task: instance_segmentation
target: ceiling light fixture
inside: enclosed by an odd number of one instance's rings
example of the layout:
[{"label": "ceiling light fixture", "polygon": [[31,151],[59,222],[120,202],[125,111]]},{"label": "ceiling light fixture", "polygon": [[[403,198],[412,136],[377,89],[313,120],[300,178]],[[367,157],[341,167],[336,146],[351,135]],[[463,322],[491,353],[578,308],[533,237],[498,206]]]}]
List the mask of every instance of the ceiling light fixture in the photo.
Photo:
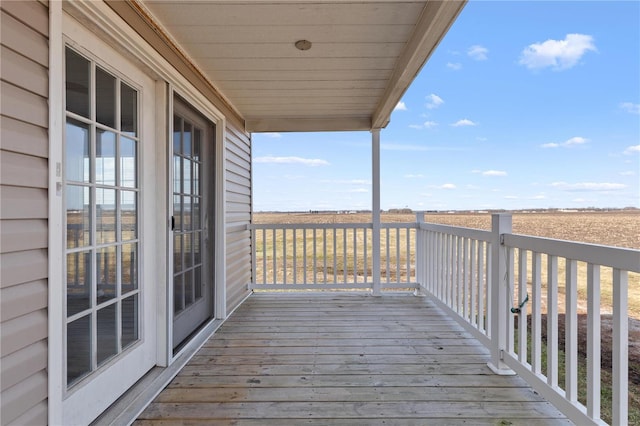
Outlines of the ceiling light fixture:
[{"label": "ceiling light fixture", "polygon": [[303,51],[309,50],[311,48],[312,44],[310,41],[306,40],[302,39],[304,40],[299,40],[295,42],[295,46],[298,50]]}]

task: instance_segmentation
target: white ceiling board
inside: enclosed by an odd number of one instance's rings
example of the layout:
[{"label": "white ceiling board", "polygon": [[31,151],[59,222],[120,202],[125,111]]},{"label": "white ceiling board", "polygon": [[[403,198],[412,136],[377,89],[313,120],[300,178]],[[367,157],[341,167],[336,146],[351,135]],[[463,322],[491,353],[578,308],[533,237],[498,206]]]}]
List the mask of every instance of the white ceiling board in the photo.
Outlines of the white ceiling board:
[{"label": "white ceiling board", "polygon": [[[361,106],[341,105],[337,106],[333,105],[318,105],[312,107],[306,108],[302,111],[294,106],[285,106],[278,110],[271,107],[257,107],[252,110],[256,115],[247,117],[247,119],[253,119],[268,118],[273,119],[281,116],[288,118],[297,118],[302,117],[311,118],[320,114],[324,117],[337,117],[345,115],[352,116],[368,116],[367,111]],[[282,114],[287,114],[286,117]]]},{"label": "white ceiling board", "polygon": [[144,2],[161,22],[170,22],[172,26],[182,25],[235,26],[246,28],[256,25],[284,26],[289,25],[376,25],[394,24],[414,25],[424,6],[421,2],[416,3],[394,1],[383,3],[372,3],[368,2],[354,3],[350,2],[328,3],[317,2],[289,3],[274,2],[249,5],[245,3],[221,4],[214,1],[206,3],[192,3],[180,1],[164,2],[150,0]]},{"label": "white ceiling board", "polygon": [[372,98],[377,100],[384,91],[384,89],[313,89],[307,90],[303,89],[299,90],[291,89],[287,90],[257,90],[254,92],[250,90],[241,90],[243,91],[233,90],[227,91],[227,95],[233,98],[237,104],[244,102],[250,102],[254,99],[258,99],[262,100],[267,99],[292,99],[313,97],[315,99],[319,99],[326,98],[328,103],[334,98],[360,99],[365,97],[369,102]]},{"label": "white ceiling board", "polygon": [[215,58],[202,58],[198,62],[203,68],[213,74],[216,70],[223,70],[247,71],[251,70],[264,71],[274,71],[287,70],[294,71],[317,70],[393,70],[396,58],[312,58],[239,58],[235,59]]},{"label": "white ceiling board", "polygon": [[302,52],[295,48],[294,42],[299,39],[291,39],[287,42],[274,43],[270,42],[238,43],[231,44],[219,43],[184,43],[184,48],[196,57],[206,59],[212,58],[223,59],[246,58],[261,59],[265,58],[286,59],[292,58],[297,59],[315,58],[313,59],[350,58],[397,58],[402,51],[405,43],[358,43],[344,42],[340,43],[330,42],[314,42],[310,51]]},{"label": "white ceiling board", "polygon": [[[312,105],[308,105],[308,100],[297,98],[288,98],[276,101],[264,100],[251,101],[247,104],[239,103],[240,108],[245,107],[252,111],[252,108],[271,107],[276,111],[285,107],[295,107],[299,114],[304,114],[308,107],[310,109]],[[319,98],[315,98],[313,104],[316,106],[325,106],[329,108],[341,106],[348,106],[361,108],[364,113],[369,113],[370,105],[371,104],[370,100],[365,98],[364,100],[360,101],[356,99],[344,98],[335,99]]]},{"label": "white ceiling board", "polygon": [[[156,30],[217,88],[246,121],[248,131],[287,131],[292,129],[329,130],[355,130],[367,126],[385,127],[393,108],[464,5],[464,1],[356,0],[341,1],[279,0],[211,0],[131,0]],[[302,51],[295,48],[295,41],[304,39],[312,42],[310,50]]]},{"label": "white ceiling board", "polygon": [[251,31],[234,31],[227,25],[176,25],[172,26],[180,38],[180,42],[187,44],[194,43],[223,43],[227,44],[246,43],[262,43],[267,40],[273,43],[290,43],[294,40],[302,39],[315,40],[321,40],[325,43],[341,43],[347,41],[354,43],[405,43],[414,29],[414,25],[392,24],[379,25],[340,25],[336,24],[326,25],[288,25],[278,26],[257,24],[251,26]]},{"label": "white ceiling board", "polygon": [[252,80],[247,81],[239,80],[225,80],[226,93],[230,96],[236,95],[240,96],[248,94],[259,94],[263,92],[271,91],[275,92],[291,90],[312,90],[323,89],[328,90],[365,89],[371,90],[376,89],[385,89],[387,80],[382,79],[378,80],[313,80],[308,79],[300,80],[291,80],[281,79],[279,80],[264,80],[260,81]]},{"label": "white ceiling board", "polygon": [[309,70],[302,73],[298,71],[281,70],[277,73],[265,73],[260,70],[233,70],[219,71],[211,69],[209,75],[215,77],[215,81],[254,81],[258,82],[263,81],[348,81],[371,80],[380,80],[388,82],[392,70],[387,70],[384,72],[378,69],[348,70],[325,70],[319,71],[313,70]]}]

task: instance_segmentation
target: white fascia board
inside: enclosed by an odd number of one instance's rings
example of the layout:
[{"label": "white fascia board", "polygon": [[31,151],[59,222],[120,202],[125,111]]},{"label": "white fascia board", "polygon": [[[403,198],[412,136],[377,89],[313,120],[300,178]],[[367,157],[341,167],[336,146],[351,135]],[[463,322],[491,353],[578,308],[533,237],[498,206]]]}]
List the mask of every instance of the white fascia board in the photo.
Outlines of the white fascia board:
[{"label": "white fascia board", "polygon": [[465,5],[467,0],[450,0],[446,1],[431,1],[427,2],[413,35],[409,41],[404,52],[399,59],[389,84],[373,116],[372,128],[385,128],[389,122],[391,113],[445,35]]},{"label": "white fascia board", "polygon": [[371,130],[371,121],[370,117],[352,117],[348,118],[320,118],[316,119],[296,118],[251,119],[247,119],[245,123],[247,132],[311,132],[334,131],[367,131]]}]

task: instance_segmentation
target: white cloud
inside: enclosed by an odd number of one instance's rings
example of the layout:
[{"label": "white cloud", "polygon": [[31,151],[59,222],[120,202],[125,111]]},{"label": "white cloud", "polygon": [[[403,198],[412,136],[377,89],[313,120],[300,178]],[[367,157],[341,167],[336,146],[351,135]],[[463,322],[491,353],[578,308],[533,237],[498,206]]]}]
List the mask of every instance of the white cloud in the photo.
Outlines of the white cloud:
[{"label": "white cloud", "polygon": [[564,191],[576,192],[581,191],[589,192],[606,191],[625,189],[628,186],[624,184],[604,182],[600,183],[594,182],[587,182],[573,183],[573,184],[565,182],[555,182],[550,184],[550,186],[558,189]]},{"label": "white cloud", "polygon": [[268,132],[264,133],[261,133],[261,135],[271,138],[280,138],[283,136],[279,133],[275,132]]},{"label": "white cloud", "polygon": [[507,172],[506,171],[492,170],[487,170],[485,171],[477,169],[470,171],[475,174],[480,174],[484,176],[507,176]]},{"label": "white cloud", "polygon": [[458,120],[457,122],[451,124],[451,126],[455,127],[468,126],[475,126],[478,124],[470,120],[465,118],[465,119]]},{"label": "white cloud", "polygon": [[625,149],[624,154],[627,155],[631,155],[635,153],[640,153],[640,145],[633,145],[635,146],[630,146]]},{"label": "white cloud", "polygon": [[469,56],[474,59],[480,61],[487,60],[487,57],[488,49],[480,45],[472,45],[467,51],[468,56]]},{"label": "white cloud", "polygon": [[403,101],[399,101],[397,105],[395,106],[394,111],[407,111],[407,109],[406,105]]},{"label": "white cloud", "polygon": [[597,51],[592,36],[581,34],[567,34],[564,40],[556,40],[550,39],[540,43],[535,43],[530,45],[523,50],[520,58],[519,63],[530,69],[539,69],[549,67],[556,71],[559,71],[571,68],[578,63],[585,53],[589,51]]},{"label": "white cloud", "polygon": [[584,144],[588,142],[588,139],[586,139],[582,137],[573,137],[566,141],[563,145],[565,146],[569,146],[580,145]]},{"label": "white cloud", "polygon": [[634,171],[624,171],[619,173],[621,174],[619,175],[626,176],[635,176],[636,174],[636,172]]},{"label": "white cloud", "polygon": [[310,159],[298,157],[284,157],[266,156],[264,157],[258,157],[254,159],[254,163],[279,164],[298,164],[302,165],[315,167],[316,166],[327,166],[331,164],[325,160],[319,159]]},{"label": "white cloud", "polygon": [[455,189],[458,187],[454,184],[450,183],[445,183],[445,184],[438,186],[433,187],[439,189],[451,190]]},{"label": "white cloud", "polygon": [[568,148],[580,145],[583,145],[589,142],[589,140],[583,137],[577,136],[569,139],[561,143],[556,143],[554,142],[550,143],[546,143],[539,146],[542,148],[555,148],[564,147]]},{"label": "white cloud", "polygon": [[429,129],[434,127],[438,125],[438,123],[434,121],[425,121],[424,123],[420,125],[414,124],[409,125],[410,128],[417,129]]},{"label": "white cloud", "polygon": [[434,94],[429,94],[426,98],[428,102],[425,107],[429,109],[433,109],[437,108],[444,103],[444,100],[440,97],[439,96]]},{"label": "white cloud", "polygon": [[492,170],[486,170],[488,171],[483,171],[481,174],[484,176],[507,176],[507,172],[506,171]]},{"label": "white cloud", "polygon": [[350,193],[368,193],[368,190],[364,188],[356,188],[358,189],[353,189],[346,192]]},{"label": "white cloud", "polygon": [[624,102],[620,104],[620,108],[629,113],[634,114],[640,114],[640,104],[635,104],[631,102]]},{"label": "white cloud", "polygon": [[448,68],[455,71],[462,69],[462,64],[460,63],[455,63],[449,62],[446,64],[447,68]]}]

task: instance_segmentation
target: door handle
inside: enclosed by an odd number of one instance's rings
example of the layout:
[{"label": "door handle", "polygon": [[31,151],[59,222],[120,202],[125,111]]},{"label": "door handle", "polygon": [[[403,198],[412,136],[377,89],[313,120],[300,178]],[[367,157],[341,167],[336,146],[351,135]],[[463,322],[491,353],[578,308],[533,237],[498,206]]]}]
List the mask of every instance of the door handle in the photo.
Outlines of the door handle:
[{"label": "door handle", "polygon": [[175,216],[171,216],[171,231],[174,231],[175,229]]},{"label": "door handle", "polygon": [[203,228],[204,234],[204,241],[207,247],[208,247],[209,243],[209,231],[208,233],[209,227],[209,217],[208,213],[205,213],[204,218],[204,230]]}]

